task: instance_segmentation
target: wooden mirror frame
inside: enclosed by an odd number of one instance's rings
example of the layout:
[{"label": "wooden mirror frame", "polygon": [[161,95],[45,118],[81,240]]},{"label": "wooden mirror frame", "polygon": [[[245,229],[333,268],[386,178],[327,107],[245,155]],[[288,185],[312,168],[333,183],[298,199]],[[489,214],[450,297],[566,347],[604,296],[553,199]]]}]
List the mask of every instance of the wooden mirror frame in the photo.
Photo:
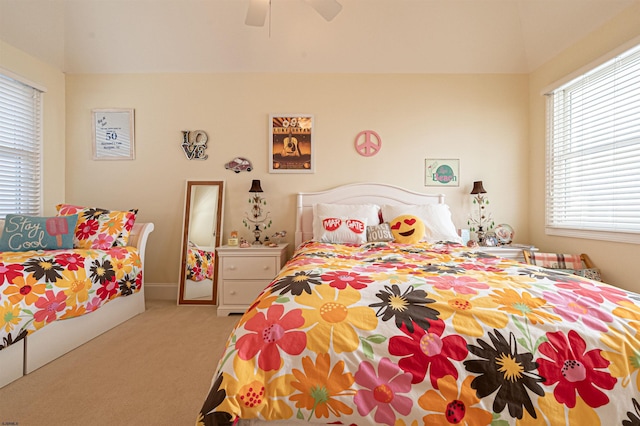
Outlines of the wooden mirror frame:
[{"label": "wooden mirror frame", "polygon": [[[209,181],[187,180],[186,184],[185,205],[182,238],[182,246],[178,295],[178,304],[193,305],[217,305],[217,300],[218,257],[215,250],[221,243],[221,239],[224,202],[224,181]],[[207,299],[189,299],[185,298],[187,275],[187,263],[189,243],[190,221],[193,200],[192,196],[194,188],[198,186],[217,186],[217,212],[215,220],[215,241],[212,250],[214,263],[213,268],[212,293],[211,300]]]}]

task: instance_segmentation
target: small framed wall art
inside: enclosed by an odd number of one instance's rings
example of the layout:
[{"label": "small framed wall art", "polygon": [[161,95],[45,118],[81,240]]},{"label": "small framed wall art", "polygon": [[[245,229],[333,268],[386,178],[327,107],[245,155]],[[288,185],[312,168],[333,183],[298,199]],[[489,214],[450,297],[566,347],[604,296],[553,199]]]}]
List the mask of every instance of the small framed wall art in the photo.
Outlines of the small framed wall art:
[{"label": "small framed wall art", "polygon": [[313,116],[305,114],[271,114],[269,120],[270,124],[269,137],[269,173],[314,173],[314,165],[315,161],[313,135]]},{"label": "small framed wall art", "polygon": [[425,186],[459,186],[459,159],[425,159]]},{"label": "small framed wall art", "polygon": [[93,127],[93,160],[132,160],[135,158],[134,141],[134,109],[92,109]]}]

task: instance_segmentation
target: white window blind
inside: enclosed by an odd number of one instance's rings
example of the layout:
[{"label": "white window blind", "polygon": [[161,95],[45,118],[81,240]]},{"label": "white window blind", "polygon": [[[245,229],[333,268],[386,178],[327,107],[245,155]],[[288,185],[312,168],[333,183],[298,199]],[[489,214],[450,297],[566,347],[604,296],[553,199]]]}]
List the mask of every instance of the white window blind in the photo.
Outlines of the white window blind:
[{"label": "white window blind", "polygon": [[547,97],[546,226],[548,234],[576,236],[580,237],[633,242],[640,242],[640,46],[637,46],[551,92]]},{"label": "white window blind", "polygon": [[4,217],[10,213],[40,215],[41,209],[41,91],[7,76],[0,74],[0,217]]}]

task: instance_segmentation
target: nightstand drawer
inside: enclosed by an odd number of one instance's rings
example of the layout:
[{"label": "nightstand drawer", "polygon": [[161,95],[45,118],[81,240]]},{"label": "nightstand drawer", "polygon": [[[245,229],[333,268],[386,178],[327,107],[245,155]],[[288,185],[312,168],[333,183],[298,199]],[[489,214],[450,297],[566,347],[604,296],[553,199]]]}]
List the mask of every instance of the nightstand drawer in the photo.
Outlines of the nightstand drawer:
[{"label": "nightstand drawer", "polygon": [[275,277],[279,270],[276,257],[271,256],[238,257],[230,256],[221,259],[222,263],[222,279],[271,279]]},{"label": "nightstand drawer", "polygon": [[224,305],[250,305],[261,292],[265,288],[270,284],[271,280],[236,280],[232,281],[223,281],[221,298]]}]

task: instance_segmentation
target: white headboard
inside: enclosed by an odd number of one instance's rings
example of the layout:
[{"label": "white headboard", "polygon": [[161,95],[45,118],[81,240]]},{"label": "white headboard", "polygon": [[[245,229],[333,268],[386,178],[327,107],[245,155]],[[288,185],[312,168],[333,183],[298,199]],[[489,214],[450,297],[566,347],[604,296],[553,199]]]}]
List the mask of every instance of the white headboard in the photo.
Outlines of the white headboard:
[{"label": "white headboard", "polygon": [[381,205],[388,204],[392,205],[405,204],[444,204],[444,194],[426,194],[412,191],[392,185],[376,183],[354,183],[319,192],[297,193],[297,206],[295,240],[295,246],[313,237],[313,205],[320,203],[349,204],[374,204]]}]

